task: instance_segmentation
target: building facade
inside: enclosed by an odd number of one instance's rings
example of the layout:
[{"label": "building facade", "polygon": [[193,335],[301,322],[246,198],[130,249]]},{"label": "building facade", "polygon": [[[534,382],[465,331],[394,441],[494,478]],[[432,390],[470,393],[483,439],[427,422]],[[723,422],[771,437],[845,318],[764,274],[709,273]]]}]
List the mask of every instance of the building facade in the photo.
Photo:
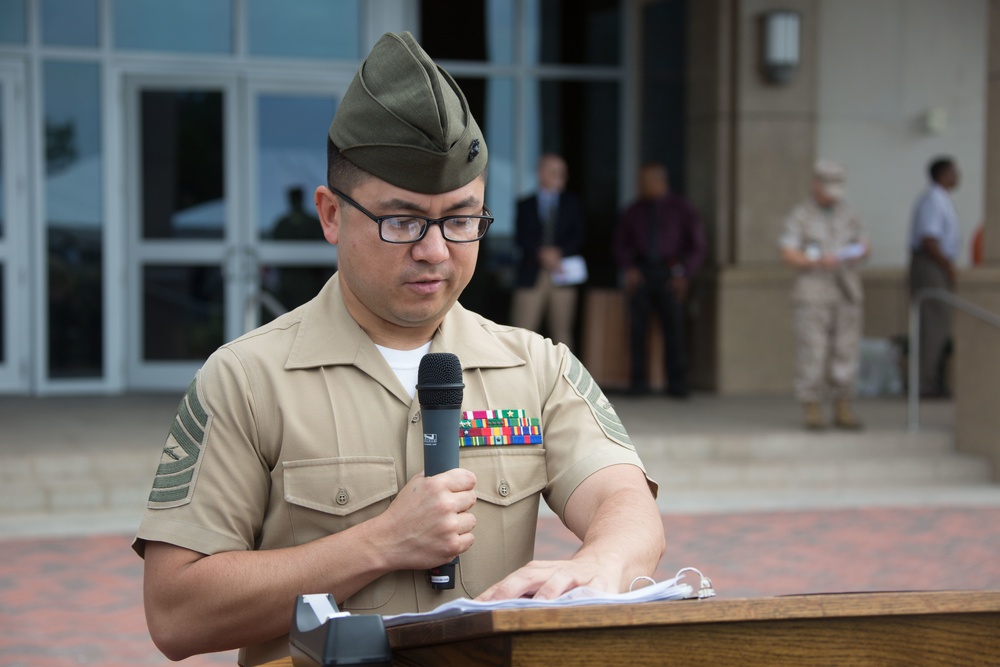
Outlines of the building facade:
[{"label": "building facade", "polygon": [[[461,84],[488,138],[491,157],[487,201],[498,220],[481,252],[480,270],[463,301],[497,320],[505,319],[515,201],[534,188],[535,164],[541,152],[561,152],[570,164],[570,188],[584,197],[592,291],[615,289],[609,244],[618,209],[634,196],[638,165],[652,159],[667,163],[674,187],[691,198],[703,214],[713,253],[691,308],[696,385],[721,392],[789,391],[793,364],[788,272],[779,265],[776,240],[782,217],[807,192],[810,165],[818,155],[846,163],[850,200],[872,231],[873,255],[867,274],[869,336],[906,333],[905,244],[910,208],[925,181],[926,162],[937,153],[955,155],[964,173],[956,201],[966,241],[978,225],[996,229],[997,155],[997,128],[987,104],[997,98],[997,0],[18,0],[0,0],[0,393],[38,395],[183,389],[211,350],[274,315],[270,295],[287,308],[336,267],[336,249],[304,232],[314,188],[325,181],[324,145],[327,126],[362,57],[385,31],[411,30]],[[778,8],[797,12],[797,57],[786,83],[773,83],[762,70],[763,16]],[[1000,260],[1000,229],[986,236],[986,260]]]}]

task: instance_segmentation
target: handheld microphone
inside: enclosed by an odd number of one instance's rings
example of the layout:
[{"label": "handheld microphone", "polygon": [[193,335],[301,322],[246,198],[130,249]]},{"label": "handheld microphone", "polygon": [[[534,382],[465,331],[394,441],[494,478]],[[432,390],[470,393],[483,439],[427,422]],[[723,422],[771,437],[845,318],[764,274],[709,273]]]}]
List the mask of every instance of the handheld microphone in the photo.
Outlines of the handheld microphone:
[{"label": "handheld microphone", "polygon": [[[459,466],[458,433],[464,385],[461,364],[456,355],[451,353],[430,353],[422,356],[418,370],[418,381],[416,386],[423,424],[424,462],[425,475],[429,477]],[[432,589],[453,589],[455,585],[455,566],[459,560],[457,556],[451,562],[428,570]]]}]

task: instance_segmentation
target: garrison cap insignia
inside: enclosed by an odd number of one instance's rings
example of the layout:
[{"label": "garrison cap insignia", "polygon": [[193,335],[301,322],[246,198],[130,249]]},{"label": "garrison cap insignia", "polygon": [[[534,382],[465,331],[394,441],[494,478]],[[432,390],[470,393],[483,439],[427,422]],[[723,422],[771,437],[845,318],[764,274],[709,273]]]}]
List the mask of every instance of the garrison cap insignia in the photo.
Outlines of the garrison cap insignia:
[{"label": "garrison cap insignia", "polygon": [[190,502],[196,479],[210,421],[210,416],[204,408],[199,398],[196,378],[189,387],[179,406],[162,454],[149,498],[148,506],[153,509],[160,509],[180,506]]},{"label": "garrison cap insignia", "polygon": [[588,403],[595,418],[608,438],[630,449],[634,449],[632,442],[613,406],[608,400],[590,374],[579,360],[571,353],[569,367],[564,375],[580,397]]},{"label": "garrison cap insignia", "polygon": [[475,139],[471,142],[467,160],[467,161],[472,162],[478,155],[480,151],[480,143],[479,139]]}]

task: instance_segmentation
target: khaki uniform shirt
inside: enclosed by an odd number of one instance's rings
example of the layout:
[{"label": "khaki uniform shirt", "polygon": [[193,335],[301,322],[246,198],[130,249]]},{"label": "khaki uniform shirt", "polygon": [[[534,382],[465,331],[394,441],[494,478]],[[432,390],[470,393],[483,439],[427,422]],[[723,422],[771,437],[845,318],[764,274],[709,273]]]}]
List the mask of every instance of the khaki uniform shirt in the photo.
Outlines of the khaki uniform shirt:
[{"label": "khaki uniform shirt", "polygon": [[[225,551],[272,549],[300,545],[369,520],[384,511],[407,480],[423,469],[423,435],[418,401],[408,395],[376,347],[348,313],[342,301],[338,275],[332,278],[314,300],[219,349],[207,361],[183,398],[167,442],[134,547],[141,556],[146,539],[167,542],[209,555]],[[455,304],[432,340],[431,351],[456,353],[463,365],[464,392],[463,411],[521,409],[541,422],[543,444],[462,447],[459,464],[477,475],[475,544],[460,557],[454,591],[432,591],[423,571],[398,571],[379,578],[343,602],[343,609],[386,614],[429,610],[454,597],[473,597],[532,559],[540,494],[561,519],[571,493],[590,474],[616,463],[643,467],[615,411],[580,363],[564,345],[555,345],[528,331],[497,325]],[[240,664],[257,665],[289,654],[287,636],[241,650]]]},{"label": "khaki uniform shirt", "polygon": [[[785,221],[780,243],[782,247],[807,252],[811,249],[820,254],[836,254],[852,244],[867,242],[860,219],[855,212],[841,202],[828,211],[820,208],[813,200],[809,199],[795,208]],[[856,265],[845,265],[832,271],[823,269],[809,269],[800,271],[793,287],[793,300],[817,303],[832,303],[843,300],[859,304],[863,299],[862,283]]]}]

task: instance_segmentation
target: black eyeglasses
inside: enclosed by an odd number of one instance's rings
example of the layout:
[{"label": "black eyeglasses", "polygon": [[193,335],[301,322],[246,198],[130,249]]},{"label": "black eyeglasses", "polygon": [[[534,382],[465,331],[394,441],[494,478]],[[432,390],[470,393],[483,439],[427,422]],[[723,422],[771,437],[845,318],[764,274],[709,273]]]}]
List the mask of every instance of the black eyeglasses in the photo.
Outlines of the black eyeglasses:
[{"label": "black eyeglasses", "polygon": [[419,242],[425,235],[430,225],[439,224],[445,240],[458,243],[465,243],[477,241],[484,237],[494,219],[487,208],[483,207],[484,215],[449,216],[438,219],[431,219],[426,217],[411,215],[376,216],[341,191],[331,188],[334,193],[375,222],[378,226],[381,240],[389,243],[402,244]]}]

